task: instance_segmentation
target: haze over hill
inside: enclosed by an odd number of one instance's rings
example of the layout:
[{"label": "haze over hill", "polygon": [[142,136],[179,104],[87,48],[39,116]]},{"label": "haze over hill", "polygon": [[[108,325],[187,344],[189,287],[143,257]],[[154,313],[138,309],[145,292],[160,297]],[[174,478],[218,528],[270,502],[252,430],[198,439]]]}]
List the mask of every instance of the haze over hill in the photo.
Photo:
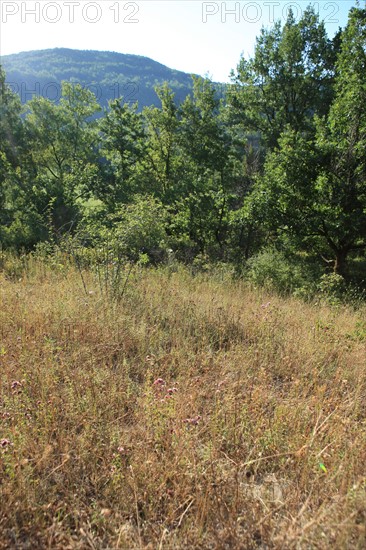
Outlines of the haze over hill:
[{"label": "haze over hill", "polygon": [[25,52],[0,57],[1,63],[6,73],[6,80],[12,89],[19,94],[23,103],[35,96],[42,96],[57,102],[61,93],[61,82],[65,80],[80,84],[93,91],[102,106],[106,106],[108,100],[122,97],[126,102],[133,103],[138,102],[140,109],[147,105],[160,105],[153,87],[167,81],[175,93],[177,101],[182,101],[192,89],[192,75],[169,68],[147,57],[105,51],[77,50],[62,48],[51,49]]}]

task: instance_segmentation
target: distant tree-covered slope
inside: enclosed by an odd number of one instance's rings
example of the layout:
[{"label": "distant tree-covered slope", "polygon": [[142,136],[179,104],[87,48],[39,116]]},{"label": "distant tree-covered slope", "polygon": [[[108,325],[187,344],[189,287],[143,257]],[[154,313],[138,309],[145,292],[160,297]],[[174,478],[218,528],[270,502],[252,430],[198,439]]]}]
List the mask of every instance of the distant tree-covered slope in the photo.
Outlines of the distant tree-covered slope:
[{"label": "distant tree-covered slope", "polygon": [[134,103],[138,101],[139,109],[147,105],[159,105],[159,100],[153,88],[166,81],[174,92],[177,101],[182,101],[192,89],[191,75],[183,72],[171,69],[147,57],[106,51],[80,50],[61,48],[52,49],[24,52],[1,57],[1,62],[6,74],[6,80],[12,90],[18,93],[23,103],[37,95],[41,95],[49,99],[57,101],[61,95],[61,82],[65,80],[81,84],[95,93],[100,104],[105,106],[109,100],[123,97],[126,102]]}]

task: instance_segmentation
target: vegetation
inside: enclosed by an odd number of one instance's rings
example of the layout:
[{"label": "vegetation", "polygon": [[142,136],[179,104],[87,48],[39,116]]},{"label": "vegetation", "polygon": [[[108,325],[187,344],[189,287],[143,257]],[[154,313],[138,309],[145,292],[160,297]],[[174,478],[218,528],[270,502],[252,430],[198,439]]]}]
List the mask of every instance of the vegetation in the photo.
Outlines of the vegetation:
[{"label": "vegetation", "polygon": [[[23,108],[18,98],[5,84],[5,74],[1,71],[1,192],[0,196],[1,240],[4,249],[31,250],[40,242],[60,242],[66,237],[75,239],[74,246],[108,246],[119,239],[121,223],[127,226],[133,251],[122,245],[118,252],[126,259],[144,257],[145,262],[157,263],[166,260],[169,249],[179,261],[200,266],[219,262],[234,265],[236,271],[256,281],[262,280],[280,292],[292,292],[310,299],[334,275],[341,278],[345,293],[362,295],[365,289],[366,168],[364,151],[366,146],[366,11],[358,7],[350,9],[348,25],[330,40],[314,9],[309,6],[297,22],[290,10],[285,26],[277,22],[272,29],[263,29],[258,38],[253,58],[241,60],[224,100],[211,80],[193,77],[189,94],[180,102],[167,82],[155,88],[159,106],[123,103],[123,98],[113,100],[102,110],[94,94],[83,86],[64,81],[59,103],[40,97],[32,98]],[[159,213],[152,236],[148,237],[149,222],[144,221],[147,205]],[[70,52],[66,50],[61,64],[50,50],[45,58],[55,61],[55,69],[68,66]],[[276,261],[280,262],[275,276],[258,277],[258,265],[269,275]],[[89,63],[91,52],[78,52],[80,63]],[[158,243],[155,234],[165,235]],[[103,53],[99,61],[108,62]]]},{"label": "vegetation", "polygon": [[366,81],[365,77],[366,57],[366,12],[352,11],[346,31],[342,34],[342,47],[337,59],[334,98],[330,106],[328,115],[314,117],[314,132],[299,132],[291,123],[282,134],[277,147],[267,158],[263,176],[256,184],[249,202],[252,208],[266,218],[263,222],[273,229],[282,231],[291,238],[297,238],[297,246],[305,245],[308,249],[316,248],[326,256],[333,255],[335,273],[345,275],[347,257],[353,250],[364,249],[366,245],[366,197],[365,193],[366,171],[365,149],[366,145]]},{"label": "vegetation", "polygon": [[1,350],[0,548],[258,548],[364,548],[366,509],[366,423],[364,401],[366,378],[364,363],[366,331],[364,311],[355,312],[344,306],[332,307],[323,301],[308,304],[293,298],[282,299],[237,281],[224,272],[194,276],[174,263],[162,268],[123,270],[124,294],[116,299],[104,291],[112,286],[112,279],[93,270],[79,270],[80,265],[59,249],[53,256],[43,249],[22,258],[2,254]]}]

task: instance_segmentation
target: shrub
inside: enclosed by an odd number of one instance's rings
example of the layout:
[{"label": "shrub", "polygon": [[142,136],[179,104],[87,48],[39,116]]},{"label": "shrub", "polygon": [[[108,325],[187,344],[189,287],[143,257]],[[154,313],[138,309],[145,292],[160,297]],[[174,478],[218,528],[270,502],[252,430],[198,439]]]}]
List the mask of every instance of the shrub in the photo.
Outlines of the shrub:
[{"label": "shrub", "polygon": [[287,256],[283,252],[273,248],[268,248],[263,250],[248,260],[245,271],[245,276],[255,287],[263,287],[269,290],[274,290],[282,294],[287,294],[292,293],[300,297],[306,298],[312,296],[316,289],[316,278],[317,274],[309,259],[304,258],[297,256]]}]

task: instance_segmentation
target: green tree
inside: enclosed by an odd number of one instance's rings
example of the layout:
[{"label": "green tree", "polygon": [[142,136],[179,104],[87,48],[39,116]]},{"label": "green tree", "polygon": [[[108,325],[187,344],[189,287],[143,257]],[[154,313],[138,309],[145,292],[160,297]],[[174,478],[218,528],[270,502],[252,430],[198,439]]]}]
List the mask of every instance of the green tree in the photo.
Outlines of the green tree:
[{"label": "green tree", "polygon": [[97,216],[85,217],[79,227],[80,231],[79,235],[82,239],[92,243],[102,251],[102,258],[106,249],[108,259],[118,259],[118,265],[125,260],[136,262],[140,260],[144,263],[148,261],[155,262],[162,260],[167,248],[166,217],[166,211],[160,201],[154,197],[142,194],[135,196],[133,202],[117,205],[113,212],[104,212],[102,217]]},{"label": "green tree", "polygon": [[216,250],[215,255],[223,255],[227,232],[231,177],[230,152],[230,137],[225,127],[222,115],[222,107],[215,85],[208,79],[193,77],[193,94],[187,97],[180,107],[179,112],[180,123],[179,130],[179,143],[185,171],[179,185],[179,192],[176,206],[180,225],[175,222],[176,232],[180,233],[184,232],[197,247],[201,253],[212,252]]},{"label": "green tree", "polygon": [[279,147],[267,157],[263,177],[259,178],[245,205],[247,215],[258,224],[265,226],[270,233],[288,238],[293,245],[319,251],[332,257],[335,273],[345,275],[347,258],[352,251],[361,250],[366,247],[366,50],[366,10],[354,9],[350,12],[348,24],[343,34],[341,51],[337,64],[336,94],[328,116],[317,119],[315,139],[302,135],[289,127],[279,139]]},{"label": "green tree", "polygon": [[278,21],[271,30],[262,28],[260,35],[257,39],[254,57],[247,60],[243,57],[238,65],[236,74],[232,73],[233,84],[229,89],[229,100],[232,110],[232,118],[246,132],[250,131],[259,132],[266,147],[273,149],[278,143],[279,137],[288,125],[296,131],[311,130],[314,112],[320,115],[327,114],[332,97],[332,87],[335,71],[334,63],[339,40],[338,34],[332,42],[327,37],[325,27],[312,7],[308,7],[297,23],[291,10],[284,26]]},{"label": "green tree", "polygon": [[34,173],[34,169],[29,152],[29,145],[26,140],[23,121],[21,117],[22,109],[20,99],[5,83],[5,72],[0,68],[0,238],[2,246],[23,247],[28,247],[35,243],[40,237],[39,218],[29,196],[29,192]]},{"label": "green tree", "polygon": [[161,102],[161,108],[153,107],[144,108],[143,112],[147,137],[146,146],[146,154],[143,165],[143,178],[145,191],[151,194],[155,194],[165,202],[173,199],[177,184],[180,180],[180,176],[184,171],[183,161],[179,153],[178,131],[179,123],[178,108],[174,100],[174,94],[170,89],[166,82],[164,85],[156,88],[156,92]]},{"label": "green tree", "polygon": [[317,181],[317,187],[319,191],[319,202],[322,219],[322,233],[335,257],[334,268],[337,273],[344,274],[348,255],[353,251],[366,249],[366,9],[353,8],[350,12],[348,24],[343,35],[342,48],[337,65],[338,75],[336,83],[336,96],[327,119],[318,123],[318,146],[325,156],[325,162]]},{"label": "green tree", "polygon": [[59,106],[44,98],[34,98],[27,104],[28,110],[26,119],[27,139],[31,149],[32,158],[37,171],[33,187],[33,199],[38,211],[44,213],[56,232],[68,229],[74,224],[78,213],[77,201],[90,195],[98,177],[98,169],[96,164],[97,154],[97,144],[96,121],[91,118],[100,109],[93,94],[79,85],[70,84],[65,82],[62,88],[62,96]]},{"label": "green tree", "polygon": [[109,163],[103,169],[104,178],[98,196],[109,203],[114,204],[127,201],[135,192],[141,192],[139,177],[140,173],[138,167],[144,157],[146,146],[142,115],[137,112],[137,105],[122,104],[120,100],[110,102],[109,109],[100,121],[101,141],[101,153]]},{"label": "green tree", "polygon": [[19,165],[19,142],[22,135],[22,131],[20,115],[21,111],[21,106],[19,98],[13,94],[5,82],[5,74],[0,65],[0,205],[1,227],[8,224],[9,220],[9,210],[8,193],[10,185],[14,185],[16,178],[16,170]]},{"label": "green tree", "polygon": [[23,142],[23,131],[22,122],[20,117],[22,108],[19,97],[13,93],[5,81],[6,76],[0,64],[0,147],[2,152],[9,163],[14,167],[19,165],[20,148]]},{"label": "green tree", "polygon": [[215,86],[209,79],[205,79],[193,76],[193,96],[188,95],[180,108],[180,123],[179,132],[180,142],[184,156],[194,164],[197,172],[202,173],[209,171],[210,173],[217,172],[223,174],[228,158],[228,137],[223,124],[220,118],[220,101]]}]

